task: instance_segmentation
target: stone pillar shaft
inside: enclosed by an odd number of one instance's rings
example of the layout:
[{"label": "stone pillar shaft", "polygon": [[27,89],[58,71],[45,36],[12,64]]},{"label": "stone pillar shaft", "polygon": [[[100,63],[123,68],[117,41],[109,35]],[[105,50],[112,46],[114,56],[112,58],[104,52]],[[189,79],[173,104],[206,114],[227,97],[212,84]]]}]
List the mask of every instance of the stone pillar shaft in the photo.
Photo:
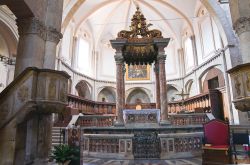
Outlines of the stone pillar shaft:
[{"label": "stone pillar shaft", "polygon": [[164,55],[164,52],[163,52],[159,53],[159,54],[157,58],[159,65],[159,78],[160,84],[159,82],[160,86],[160,100],[161,102],[160,101],[161,113],[161,120],[164,122],[168,120],[168,107],[167,94],[166,81],[165,64],[166,55]]},{"label": "stone pillar shaft", "polygon": [[115,55],[116,67],[116,88],[117,92],[116,103],[116,113],[117,119],[116,124],[117,126],[122,125],[123,125],[124,121],[123,120],[123,110],[125,101],[124,98],[125,98],[124,95],[125,94],[124,90],[124,66],[123,57],[119,55]]},{"label": "stone pillar shaft", "polygon": [[160,96],[160,88],[159,73],[159,63],[157,62],[155,62],[155,69],[154,67],[155,74],[155,78],[156,92],[156,109],[160,109],[161,108],[160,103],[161,103]]}]

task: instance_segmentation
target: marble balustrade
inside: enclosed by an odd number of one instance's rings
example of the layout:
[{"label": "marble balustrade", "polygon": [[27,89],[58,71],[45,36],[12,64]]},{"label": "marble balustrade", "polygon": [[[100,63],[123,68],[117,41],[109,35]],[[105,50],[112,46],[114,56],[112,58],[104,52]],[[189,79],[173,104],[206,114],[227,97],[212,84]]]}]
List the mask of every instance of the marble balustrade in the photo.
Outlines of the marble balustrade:
[{"label": "marble balustrade", "polygon": [[193,125],[202,124],[210,120],[208,118],[206,114],[207,113],[194,113],[192,114],[169,114],[170,121],[172,125]]},{"label": "marble balustrade", "polygon": [[104,116],[92,115],[88,115],[86,116],[80,116],[76,122],[75,126],[76,125],[80,125],[82,127],[108,127],[112,126],[114,122],[115,116]]},{"label": "marble balustrade", "polygon": [[[113,159],[121,158],[132,159],[134,158],[133,153],[133,144],[132,139],[134,138],[134,134],[83,134],[81,139],[82,139],[81,145],[83,146],[83,156],[88,156],[108,158],[115,158]],[[184,156],[189,157],[200,156],[201,152],[203,133],[201,132],[195,132],[191,133],[180,133],[158,134],[158,136],[160,139],[161,150],[160,158],[163,159],[176,158],[180,158]]]}]

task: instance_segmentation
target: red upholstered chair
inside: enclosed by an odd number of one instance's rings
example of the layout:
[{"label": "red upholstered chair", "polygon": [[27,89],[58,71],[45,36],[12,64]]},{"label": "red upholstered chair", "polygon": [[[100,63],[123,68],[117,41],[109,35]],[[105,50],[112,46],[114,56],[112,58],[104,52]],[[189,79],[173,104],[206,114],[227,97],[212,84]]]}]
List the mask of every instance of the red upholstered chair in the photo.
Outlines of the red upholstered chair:
[{"label": "red upholstered chair", "polygon": [[230,139],[229,124],[220,120],[216,119],[214,119],[210,121],[204,124],[203,123],[204,137],[204,143],[202,148],[203,150],[202,159],[203,165],[207,164],[211,165],[216,164],[228,164],[232,162],[231,156],[230,153]]}]

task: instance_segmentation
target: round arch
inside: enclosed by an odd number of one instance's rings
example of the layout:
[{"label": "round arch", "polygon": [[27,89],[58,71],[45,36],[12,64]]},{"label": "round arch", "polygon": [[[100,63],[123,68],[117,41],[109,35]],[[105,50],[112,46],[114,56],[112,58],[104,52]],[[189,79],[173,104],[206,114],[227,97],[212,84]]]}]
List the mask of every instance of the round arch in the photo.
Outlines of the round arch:
[{"label": "round arch", "polygon": [[134,88],[129,92],[129,93],[126,99],[126,103],[129,104],[135,104],[139,99],[141,103],[150,103],[150,98],[146,91],[142,88],[138,87]]},{"label": "round arch", "polygon": [[86,81],[84,80],[82,80],[76,84],[75,88],[78,94],[78,96],[82,97],[86,99],[91,100],[92,96],[91,98],[91,88],[90,84]]},{"label": "round arch", "polygon": [[102,88],[98,94],[97,99],[97,101],[104,102],[112,102],[112,103],[116,102],[116,95],[115,88],[111,87],[106,87]]}]

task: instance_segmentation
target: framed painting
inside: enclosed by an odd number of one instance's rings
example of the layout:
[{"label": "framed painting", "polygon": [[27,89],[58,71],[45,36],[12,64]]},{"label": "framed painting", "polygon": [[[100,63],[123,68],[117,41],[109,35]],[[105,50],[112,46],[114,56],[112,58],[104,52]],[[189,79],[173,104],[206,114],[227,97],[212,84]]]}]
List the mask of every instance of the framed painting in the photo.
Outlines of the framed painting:
[{"label": "framed painting", "polygon": [[126,80],[128,81],[145,80],[150,80],[150,65],[127,65],[126,63]]}]

